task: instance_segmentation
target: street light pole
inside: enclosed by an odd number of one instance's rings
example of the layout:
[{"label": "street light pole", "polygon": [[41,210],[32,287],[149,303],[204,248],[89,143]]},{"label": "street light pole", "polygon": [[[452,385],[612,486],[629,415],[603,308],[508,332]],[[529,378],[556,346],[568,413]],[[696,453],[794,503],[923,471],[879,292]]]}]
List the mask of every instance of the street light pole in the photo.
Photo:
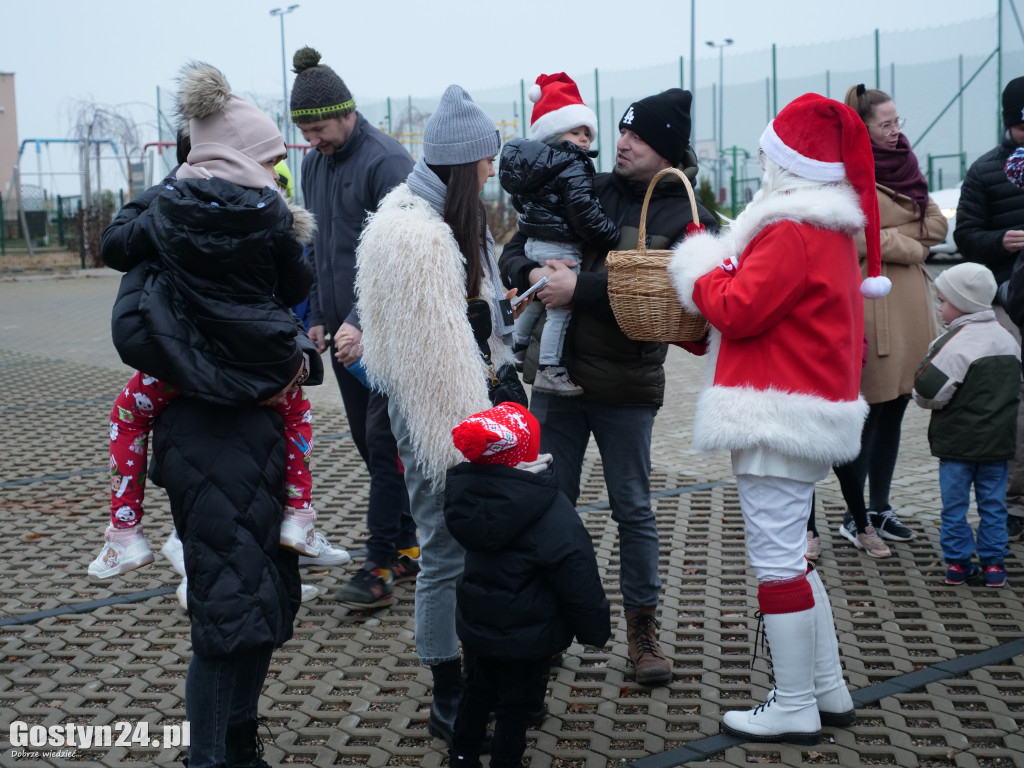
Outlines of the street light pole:
[{"label": "street light pole", "polygon": [[716,168],[716,196],[722,188],[722,168],[724,144],[723,133],[724,80],[724,48],[733,44],[734,40],[726,37],[720,44],[712,41],[706,41],[706,45],[719,50],[720,64],[719,68],[718,109],[718,162]]},{"label": "street light pole", "polygon": [[289,115],[289,110],[285,43],[284,26],[284,17],[292,12],[299,7],[299,4],[291,4],[286,9],[276,8],[269,11],[269,15],[279,17],[280,21],[282,65],[283,101],[282,108],[282,134],[285,138],[286,143],[288,143],[287,136],[290,122]]}]

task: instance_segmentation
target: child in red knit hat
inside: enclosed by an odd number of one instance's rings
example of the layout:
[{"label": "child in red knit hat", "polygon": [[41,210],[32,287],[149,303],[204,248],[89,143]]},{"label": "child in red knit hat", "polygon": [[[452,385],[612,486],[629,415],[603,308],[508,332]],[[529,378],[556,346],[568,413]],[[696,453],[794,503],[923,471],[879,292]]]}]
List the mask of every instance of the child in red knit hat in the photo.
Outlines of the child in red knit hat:
[{"label": "child in red knit hat", "polygon": [[538,711],[542,711],[551,656],[566,650],[575,637],[581,644],[602,647],[610,637],[610,609],[602,586],[592,542],[575,508],[558,488],[548,454],[538,455],[540,435],[538,422],[528,410],[511,401],[472,416],[453,429],[453,442],[469,461],[448,470],[445,489],[445,520],[454,538],[466,549],[465,571],[457,586],[456,628],[463,646],[467,680],[456,718],[450,754],[452,766],[477,767],[490,713],[496,713],[490,763],[494,768],[519,765],[525,749],[525,732]]}]

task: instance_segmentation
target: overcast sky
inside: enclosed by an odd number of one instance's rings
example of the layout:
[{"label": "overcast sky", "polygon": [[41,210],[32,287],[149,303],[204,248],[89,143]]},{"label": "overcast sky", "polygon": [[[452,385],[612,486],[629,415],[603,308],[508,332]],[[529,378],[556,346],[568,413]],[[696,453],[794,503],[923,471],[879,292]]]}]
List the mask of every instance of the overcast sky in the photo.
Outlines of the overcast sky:
[{"label": "overcast sky", "polygon": [[[689,59],[691,3],[686,0],[651,0],[579,3],[538,0],[487,2],[480,0],[305,0],[283,20],[290,82],[291,53],[304,44],[316,47],[359,99],[436,95],[454,81],[471,91],[532,80],[541,72],[616,70]],[[0,0],[0,72],[15,72],[19,138],[68,138],[73,111],[81,100],[112,106],[132,104],[140,122],[155,121],[156,88],[160,85],[169,103],[177,70],[189,59],[204,60],[224,70],[235,92],[276,96],[282,93],[281,25],[268,11],[281,5],[263,0],[176,0],[166,4],[121,0]],[[996,15],[997,0],[969,3],[962,0],[775,0],[693,0],[696,4],[697,75],[699,86],[717,78],[717,55],[704,41],[734,38],[726,56],[778,46],[800,45],[869,34],[877,27],[885,31],[925,28]]]}]

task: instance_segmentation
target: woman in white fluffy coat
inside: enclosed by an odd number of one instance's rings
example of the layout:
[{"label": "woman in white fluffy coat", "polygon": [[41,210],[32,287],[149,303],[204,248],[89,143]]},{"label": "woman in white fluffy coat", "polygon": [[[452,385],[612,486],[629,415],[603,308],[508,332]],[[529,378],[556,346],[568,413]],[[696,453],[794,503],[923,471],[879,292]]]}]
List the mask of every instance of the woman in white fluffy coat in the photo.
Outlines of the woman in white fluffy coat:
[{"label": "woman in white fluffy coat", "polygon": [[[683,306],[704,315],[712,325],[708,379],[697,401],[694,427],[697,450],[730,450],[746,529],[748,555],[759,583],[758,602],[773,660],[776,688],[763,707],[724,714],[724,730],[749,740],[816,744],[823,724],[845,725],[855,721],[854,706],[842,676],[832,615],[823,583],[804,558],[806,529],[815,482],[824,479],[832,466],[856,457],[867,406],[858,393],[864,328],[861,276],[853,235],[865,228],[865,213],[874,224],[874,275],[878,274],[877,206],[871,177],[868,139],[856,114],[840,103],[810,94],[784,109],[762,137],[764,180],[752,202],[723,234],[690,236],[677,249],[669,270]],[[783,161],[802,175],[783,169]]]},{"label": "woman in white fluffy coat", "polygon": [[468,417],[491,407],[488,391],[488,371],[467,316],[468,300],[481,299],[489,305],[492,331],[487,342],[495,370],[511,362],[512,312],[502,313],[500,303],[506,297],[498,273],[480,194],[487,179],[495,175],[493,163],[501,144],[495,125],[458,85],[448,87],[424,131],[423,154],[407,180],[387,195],[365,225],[357,251],[356,293],[362,330],[363,358],[371,383],[388,393],[390,415],[410,497],[410,510],[419,530],[421,554],[415,606],[416,649],[421,662],[432,667],[433,700],[428,721],[428,732],[450,743],[462,687],[462,670],[455,626],[456,582],[463,572],[465,552],[447,530],[443,512],[445,470],[465,460],[452,441],[452,429]]}]

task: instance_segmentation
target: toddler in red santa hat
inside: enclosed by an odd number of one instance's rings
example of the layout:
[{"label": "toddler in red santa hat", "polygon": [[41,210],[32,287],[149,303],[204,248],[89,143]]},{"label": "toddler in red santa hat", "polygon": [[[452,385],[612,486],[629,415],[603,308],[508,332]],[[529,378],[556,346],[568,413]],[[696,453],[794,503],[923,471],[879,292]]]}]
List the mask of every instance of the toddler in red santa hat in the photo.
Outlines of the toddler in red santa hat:
[{"label": "toddler in red santa hat", "polygon": [[[564,72],[540,75],[527,93],[533,105],[529,138],[511,138],[502,148],[498,176],[503,189],[508,192],[517,211],[519,230],[528,237],[525,247],[527,257],[542,267],[560,261],[576,264],[572,269],[578,274],[584,244],[614,248],[620,237],[619,227],[606,214],[594,190],[595,169],[591,158],[598,155],[591,147],[597,136],[597,117],[583,101],[576,83]],[[538,366],[533,385],[534,391],[557,396],[575,397],[583,394],[583,389],[571,380],[563,363],[563,343],[571,316],[569,307],[548,307],[539,347]],[[535,301],[525,308],[515,321],[514,348],[518,363],[522,363],[541,312],[542,306]]]},{"label": "toddler in red santa hat", "polygon": [[508,402],[469,417],[453,429],[453,441],[468,461],[448,470],[445,487],[445,520],[454,538],[466,549],[465,570],[457,585],[456,626],[465,657],[466,683],[455,722],[450,754],[452,766],[480,767],[480,753],[491,711],[496,714],[491,752],[492,765],[518,765],[525,750],[525,732],[543,708],[550,658],[564,651],[574,639],[588,646],[602,647],[610,637],[610,608],[604,593],[591,540],[575,508],[557,486],[549,454],[538,455],[540,432],[536,418],[519,404]]}]

